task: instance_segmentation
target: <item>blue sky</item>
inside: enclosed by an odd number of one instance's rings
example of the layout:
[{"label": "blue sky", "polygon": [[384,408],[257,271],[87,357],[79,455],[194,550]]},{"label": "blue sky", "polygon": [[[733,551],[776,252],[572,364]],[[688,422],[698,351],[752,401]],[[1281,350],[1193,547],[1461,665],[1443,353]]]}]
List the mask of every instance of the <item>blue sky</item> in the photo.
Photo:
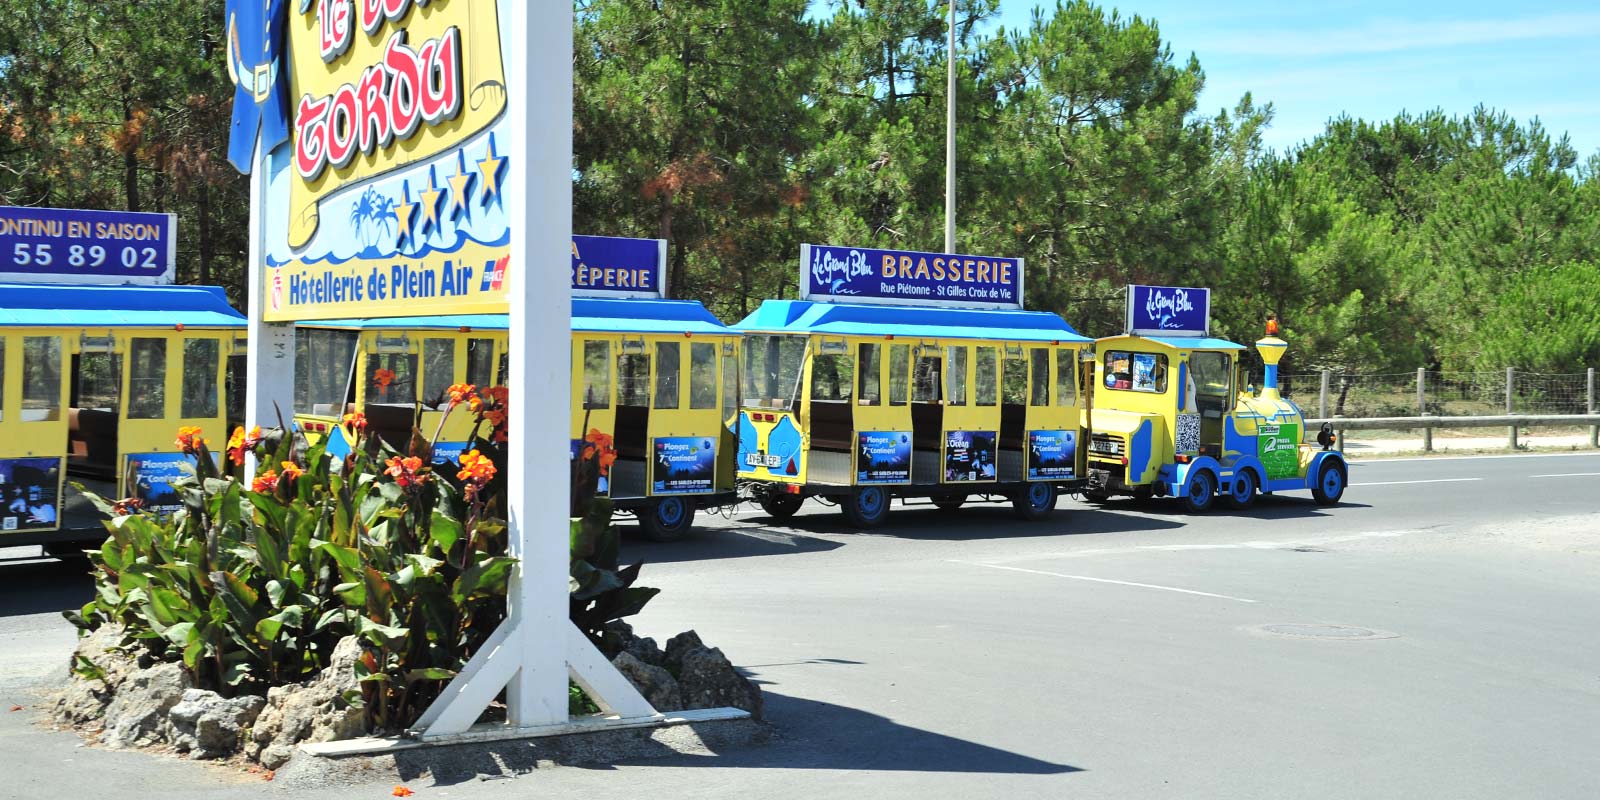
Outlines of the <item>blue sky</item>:
[{"label": "blue sky", "polygon": [[[1396,2],[1275,2],[1248,0],[1197,3],[1192,0],[1100,0],[1104,6],[1155,21],[1180,62],[1195,52],[1208,79],[1200,107],[1209,113],[1233,105],[1244,92],[1251,91],[1257,104],[1274,103],[1276,120],[1265,136],[1267,145],[1281,151],[1320,132],[1328,119],[1342,113],[1371,120],[1392,118],[1401,111],[1419,112],[1438,107],[1453,115],[1465,115],[1479,102],[1505,111],[1522,122],[1537,116],[1554,136],[1567,132],[1582,161],[1600,149],[1600,2],[1488,3],[1475,0]],[[1000,24],[1008,28],[1025,27],[1035,6],[1054,7],[1054,0],[1002,0]]]}]

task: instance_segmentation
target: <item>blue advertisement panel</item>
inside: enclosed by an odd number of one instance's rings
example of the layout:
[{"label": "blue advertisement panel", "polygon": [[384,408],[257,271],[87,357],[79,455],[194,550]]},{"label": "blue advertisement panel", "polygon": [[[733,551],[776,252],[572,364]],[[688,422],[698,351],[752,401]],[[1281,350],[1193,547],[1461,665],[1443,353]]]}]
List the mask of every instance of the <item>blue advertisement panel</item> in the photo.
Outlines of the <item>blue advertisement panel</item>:
[{"label": "blue advertisement panel", "polygon": [[73,284],[167,284],[173,282],[176,244],[175,216],[169,214],[0,206],[0,281]]},{"label": "blue advertisement panel", "polygon": [[905,305],[933,305],[955,307],[1021,309],[1023,293],[1023,259],[802,244],[800,299]]},{"label": "blue advertisement panel", "polygon": [[465,441],[457,442],[441,441],[434,444],[432,451],[432,463],[437,466],[459,466],[462,454],[468,450],[470,443]]},{"label": "blue advertisement panel", "polygon": [[712,439],[703,437],[658,437],[653,440],[652,493],[656,495],[675,494],[701,494],[714,492],[716,467],[715,444]]},{"label": "blue advertisement panel", "polygon": [[856,484],[905,484],[911,481],[911,434],[907,432],[891,431],[859,431],[858,436],[858,447],[856,458]]},{"label": "blue advertisement panel", "polygon": [[1209,334],[1209,289],[1199,288],[1129,285],[1127,291],[1126,332],[1130,334],[1157,336],[1205,336]]},{"label": "blue advertisement panel", "polygon": [[944,457],[945,467],[945,483],[992,481],[996,479],[996,431],[947,431]]},{"label": "blue advertisement panel", "polygon": [[174,483],[182,478],[194,475],[196,461],[183,453],[135,453],[127,455],[123,473],[122,496],[136,498],[141,502],[144,510],[162,514],[176,512],[182,508],[182,501]]},{"label": "blue advertisement panel", "polygon": [[1077,436],[1076,431],[1060,430],[1030,430],[1028,434],[1027,479],[1031,481],[1069,479],[1075,477],[1076,442]]},{"label": "blue advertisement panel", "polygon": [[60,509],[59,498],[61,479],[61,458],[17,458],[13,459],[0,459],[0,533],[24,531],[52,530],[57,529]]},{"label": "blue advertisement panel", "polygon": [[667,240],[574,235],[572,241],[572,295],[579,296],[633,298],[659,298],[663,296]]}]

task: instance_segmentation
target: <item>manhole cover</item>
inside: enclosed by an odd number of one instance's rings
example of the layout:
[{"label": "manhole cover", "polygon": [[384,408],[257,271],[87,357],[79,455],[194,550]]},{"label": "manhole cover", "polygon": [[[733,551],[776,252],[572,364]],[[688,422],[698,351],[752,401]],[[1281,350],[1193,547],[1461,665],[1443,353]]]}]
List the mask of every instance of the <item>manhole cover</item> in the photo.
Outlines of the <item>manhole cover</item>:
[{"label": "manhole cover", "polygon": [[1297,638],[1315,638],[1348,640],[1397,638],[1399,634],[1383,631],[1350,626],[1323,624],[1281,623],[1258,626],[1257,630],[1269,634]]}]

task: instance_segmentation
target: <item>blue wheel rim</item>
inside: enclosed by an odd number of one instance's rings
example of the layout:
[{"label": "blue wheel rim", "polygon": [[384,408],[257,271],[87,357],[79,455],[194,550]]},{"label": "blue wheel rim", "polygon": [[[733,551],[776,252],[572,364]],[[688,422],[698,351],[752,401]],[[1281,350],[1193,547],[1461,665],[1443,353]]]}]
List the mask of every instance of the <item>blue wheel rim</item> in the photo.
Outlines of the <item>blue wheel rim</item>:
[{"label": "blue wheel rim", "polygon": [[1036,508],[1041,508],[1045,506],[1050,497],[1050,488],[1048,484],[1040,483],[1035,483],[1030,486],[1028,495],[1030,504]]},{"label": "blue wheel rim", "polygon": [[1189,489],[1189,498],[1197,504],[1203,504],[1208,502],[1213,492],[1208,474],[1203,472],[1191,478]]},{"label": "blue wheel rim", "polygon": [[884,503],[884,495],[882,490],[874,487],[861,490],[857,496],[857,508],[864,516],[875,517],[882,511]]},{"label": "blue wheel rim", "polygon": [[1255,491],[1254,480],[1248,473],[1242,473],[1236,476],[1233,485],[1233,495],[1234,499],[1241,502],[1245,502],[1251,499]]},{"label": "blue wheel rim", "polygon": [[1339,469],[1330,467],[1324,470],[1322,481],[1322,487],[1325,494],[1330,497],[1336,496],[1342,489],[1342,485],[1343,477]]},{"label": "blue wheel rim", "polygon": [[685,504],[681,499],[671,498],[662,501],[657,506],[657,518],[663,524],[669,527],[677,525],[683,519],[685,512]]}]

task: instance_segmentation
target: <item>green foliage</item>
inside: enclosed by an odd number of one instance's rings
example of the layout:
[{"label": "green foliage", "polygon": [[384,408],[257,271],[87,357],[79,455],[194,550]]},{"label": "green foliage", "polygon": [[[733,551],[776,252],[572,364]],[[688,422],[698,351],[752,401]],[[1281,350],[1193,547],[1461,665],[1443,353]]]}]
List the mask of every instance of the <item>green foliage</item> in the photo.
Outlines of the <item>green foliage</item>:
[{"label": "green foliage", "polygon": [[634,586],[643,562],[620,568],[620,535],[612,523],[613,507],[609,498],[596,492],[598,480],[608,474],[615,455],[611,437],[597,430],[591,430],[586,436],[583,449],[572,465],[573,498],[569,531],[570,543],[570,618],[596,645],[603,643],[606,623],[639,613],[660,589]]},{"label": "green foliage", "polygon": [[1501,291],[1501,302],[1494,306],[1481,325],[1479,365],[1484,369],[1512,366],[1536,372],[1574,372],[1574,365],[1600,364],[1600,325],[1596,324],[1596,310],[1600,308],[1600,262],[1568,262],[1555,268],[1532,270],[1510,278]]}]

